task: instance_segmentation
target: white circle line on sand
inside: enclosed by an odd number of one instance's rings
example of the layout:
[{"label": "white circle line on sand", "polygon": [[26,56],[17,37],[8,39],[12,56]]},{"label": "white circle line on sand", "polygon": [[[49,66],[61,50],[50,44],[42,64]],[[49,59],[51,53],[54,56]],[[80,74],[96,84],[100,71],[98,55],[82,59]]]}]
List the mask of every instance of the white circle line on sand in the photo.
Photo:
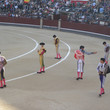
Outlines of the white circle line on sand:
[{"label": "white circle line on sand", "polygon": [[21,55],[8,59],[7,60],[8,62],[22,57],[31,53],[36,50],[38,46],[38,42],[34,39],[28,36],[21,34],[17,34],[24,37],[30,39],[36,43],[34,44],[36,44],[34,48],[28,52],[25,53]]},{"label": "white circle line on sand", "polygon": [[[70,47],[66,42],[62,41],[60,42],[64,43],[68,48],[68,52],[65,57],[58,62],[46,68],[45,70],[47,70],[57,65],[65,60],[66,60],[70,53],[71,48]],[[35,72],[25,75],[15,78],[13,78],[5,81],[8,82],[14,81],[20,79],[30,76],[31,76],[35,74],[37,74],[37,72]]]}]

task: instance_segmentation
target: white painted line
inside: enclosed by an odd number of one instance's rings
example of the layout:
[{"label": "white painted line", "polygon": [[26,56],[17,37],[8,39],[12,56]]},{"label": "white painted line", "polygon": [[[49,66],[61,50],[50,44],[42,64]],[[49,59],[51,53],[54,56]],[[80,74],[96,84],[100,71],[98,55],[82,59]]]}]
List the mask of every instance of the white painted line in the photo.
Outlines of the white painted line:
[{"label": "white painted line", "polygon": [[[68,48],[68,53],[67,54],[63,59],[56,63],[46,68],[46,70],[47,70],[57,65],[65,60],[66,60],[70,53],[71,48],[70,47],[68,44],[63,41],[60,42],[64,43]],[[11,78],[13,79],[6,80],[6,82],[14,81],[20,79],[30,76],[35,75],[33,74],[37,74],[37,72],[35,72],[22,76],[15,78]]]},{"label": "white painted line", "polygon": [[[70,52],[66,54],[68,55],[64,56],[66,57],[64,58],[55,64],[54,64],[50,66],[45,69],[46,70],[53,67],[57,65],[63,61],[69,56]],[[69,51],[71,50],[69,45],[63,41],[61,39],[60,41],[68,47]],[[27,33],[31,33],[33,32],[26,31],[22,31]],[[40,35],[45,36],[45,34],[41,34],[40,32]],[[46,37],[50,37],[52,36],[48,36]],[[13,30],[15,30],[14,28]]]},{"label": "white painted line", "polygon": [[[56,63],[46,68],[46,70],[47,70],[57,65],[65,60],[66,60],[70,53],[71,48],[70,47],[68,44],[63,41],[60,42],[64,43],[68,48],[68,53],[67,54],[63,59]],[[103,36],[108,37],[110,37],[109,35],[108,35],[97,33],[86,31],[77,30],[73,29],[63,28],[60,29],[75,31],[78,32],[82,32],[91,34]],[[30,74],[19,77],[7,80],[6,82],[14,81],[15,80],[23,78],[36,74],[36,72],[32,72],[34,73],[30,73]],[[16,25],[17,23],[5,23],[8,24],[12,24]],[[22,57],[22,55],[19,56],[15,58],[16,59]],[[27,26],[33,26],[28,24],[27,24]],[[20,25],[24,25],[25,26],[24,24],[20,24]],[[23,56],[26,55],[25,53]],[[11,59],[8,60],[10,60],[11,62]],[[18,24],[19,24],[20,23],[18,23]],[[49,27],[49,26],[48,25],[48,27]],[[14,30],[14,29],[13,28],[13,30]],[[25,30],[25,32],[26,32],[26,31]],[[31,39],[32,39],[32,38],[31,37]],[[34,40],[34,39],[33,38],[33,40]],[[34,52],[34,49],[33,50]],[[29,53],[28,52],[28,54],[29,54]],[[12,61],[13,59],[14,60],[13,58]]]},{"label": "white painted line", "polygon": [[26,38],[31,39],[34,43],[35,41],[35,47],[31,50],[28,52],[18,56],[7,60],[8,62],[22,57],[31,53],[37,49],[38,45],[37,41],[34,39],[28,36],[21,34],[17,34],[19,35]]},{"label": "white painted line", "polygon": [[66,60],[70,53],[71,48],[70,47],[68,44],[61,40],[60,41],[65,44],[68,48],[68,52],[66,56],[61,60],[55,64],[52,65],[46,68],[46,70],[51,68],[57,65],[65,60]]}]

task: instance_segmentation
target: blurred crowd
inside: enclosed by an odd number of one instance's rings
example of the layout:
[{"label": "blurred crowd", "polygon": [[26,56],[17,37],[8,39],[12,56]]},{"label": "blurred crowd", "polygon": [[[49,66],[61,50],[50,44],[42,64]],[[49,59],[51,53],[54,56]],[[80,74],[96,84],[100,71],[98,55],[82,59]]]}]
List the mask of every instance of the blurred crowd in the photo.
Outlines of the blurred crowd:
[{"label": "blurred crowd", "polygon": [[24,3],[23,0],[0,0],[0,14],[1,16],[18,17],[36,18],[53,19],[54,14],[55,15],[59,15],[63,13],[68,16],[67,19],[69,21],[79,22],[93,24],[99,24],[106,25],[110,26],[110,0],[100,0],[100,2],[98,2],[95,0],[90,0],[85,4],[78,2],[77,4],[69,2],[71,1],[69,0],[30,0],[30,2],[28,3]]},{"label": "blurred crowd", "polygon": [[78,8],[74,13],[70,13],[68,17],[68,20],[71,21],[86,23],[91,24],[98,24],[100,23],[102,25],[109,25],[110,27],[110,0],[102,0],[102,1],[98,3],[97,4],[95,0],[90,0],[87,4],[83,5],[79,3],[77,6]]},{"label": "blurred crowd", "polygon": [[30,0],[30,2],[28,3],[20,2],[20,0],[4,0],[0,2],[0,12],[3,16],[3,14],[6,15],[13,17],[28,17],[39,18],[43,17],[44,18],[48,18],[52,16],[52,15],[59,14],[59,11],[60,7],[65,6],[65,2],[64,1],[66,0],[54,0],[54,2],[51,1],[53,0]]}]

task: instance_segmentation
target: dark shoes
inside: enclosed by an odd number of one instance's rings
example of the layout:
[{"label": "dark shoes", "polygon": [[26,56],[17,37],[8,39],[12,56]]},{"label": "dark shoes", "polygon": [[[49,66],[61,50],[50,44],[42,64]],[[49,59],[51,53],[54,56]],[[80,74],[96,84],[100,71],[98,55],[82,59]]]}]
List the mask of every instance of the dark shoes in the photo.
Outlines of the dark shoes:
[{"label": "dark shoes", "polygon": [[5,85],[2,87],[0,87],[2,89],[7,86]]},{"label": "dark shoes", "polygon": [[38,72],[36,73],[41,74],[43,72]]},{"label": "dark shoes", "polygon": [[76,80],[79,80],[81,78],[76,78]]},{"label": "dark shoes", "polygon": [[79,79],[83,80],[83,78],[76,78],[76,80],[80,80]]},{"label": "dark shoes", "polygon": [[55,59],[61,59],[62,57],[59,58],[55,57]]},{"label": "dark shoes", "polygon": [[63,58],[61,57],[59,58],[57,59],[59,59]]},{"label": "dark shoes", "polygon": [[6,87],[6,85],[3,86]]},{"label": "dark shoes", "polygon": [[102,95],[106,93],[104,92],[103,92]]},{"label": "dark shoes", "polygon": [[101,95],[103,94],[99,94],[99,97],[103,96]]},{"label": "dark shoes", "polygon": [[39,74],[45,73],[45,71],[40,71],[42,72],[36,72]]},{"label": "dark shoes", "polygon": [[99,98],[100,97],[106,93],[104,92],[101,94],[99,94]]}]

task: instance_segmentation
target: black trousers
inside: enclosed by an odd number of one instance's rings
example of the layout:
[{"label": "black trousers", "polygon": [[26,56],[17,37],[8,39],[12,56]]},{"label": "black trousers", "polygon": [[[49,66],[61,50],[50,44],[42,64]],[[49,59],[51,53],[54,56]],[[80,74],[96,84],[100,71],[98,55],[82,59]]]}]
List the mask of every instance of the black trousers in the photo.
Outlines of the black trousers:
[{"label": "black trousers", "polygon": [[4,69],[2,68],[0,75],[0,81],[4,79],[5,79],[4,74]]}]

